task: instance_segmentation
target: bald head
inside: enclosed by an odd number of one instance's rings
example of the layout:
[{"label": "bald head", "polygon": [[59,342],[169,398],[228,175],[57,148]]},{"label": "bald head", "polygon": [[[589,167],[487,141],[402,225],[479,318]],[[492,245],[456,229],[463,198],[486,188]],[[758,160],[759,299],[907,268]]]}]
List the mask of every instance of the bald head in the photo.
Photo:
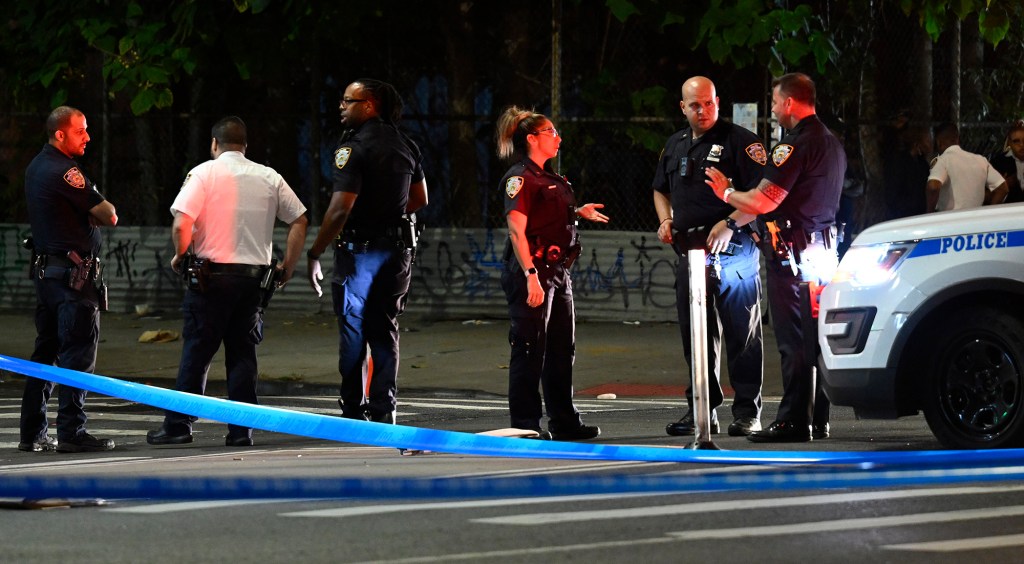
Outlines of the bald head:
[{"label": "bald head", "polygon": [[695,137],[698,137],[710,129],[717,123],[719,115],[719,102],[714,84],[710,79],[702,76],[696,76],[684,81],[682,88],[682,99],[680,106],[689,123]]}]

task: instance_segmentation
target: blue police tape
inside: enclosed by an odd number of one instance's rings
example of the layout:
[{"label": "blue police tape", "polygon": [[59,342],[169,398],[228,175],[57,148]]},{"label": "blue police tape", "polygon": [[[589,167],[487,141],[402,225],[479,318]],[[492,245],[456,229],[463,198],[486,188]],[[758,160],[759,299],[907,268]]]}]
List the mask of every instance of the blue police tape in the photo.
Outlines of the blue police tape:
[{"label": "blue police tape", "polygon": [[0,369],[79,388],[89,391],[208,419],[270,431],[323,439],[380,446],[463,454],[526,458],[557,458],[562,459],[735,464],[806,464],[855,465],[863,469],[895,466],[986,465],[1011,465],[1024,462],[1024,449],[966,451],[856,452],[793,452],[692,450],[687,448],[635,446],[526,440],[367,422],[241,403],[184,393],[36,363],[0,355]]},{"label": "blue police tape", "polygon": [[1017,480],[1024,478],[1024,466],[1001,467],[865,470],[812,469],[718,475],[676,475],[548,476],[476,478],[289,478],[228,477],[202,478],[134,477],[0,476],[0,497],[17,497],[27,499],[68,498],[139,498],[184,500],[203,499],[331,499],[352,498],[395,499],[569,496],[574,495],[716,491],[825,489],[860,487],[871,488]]}]

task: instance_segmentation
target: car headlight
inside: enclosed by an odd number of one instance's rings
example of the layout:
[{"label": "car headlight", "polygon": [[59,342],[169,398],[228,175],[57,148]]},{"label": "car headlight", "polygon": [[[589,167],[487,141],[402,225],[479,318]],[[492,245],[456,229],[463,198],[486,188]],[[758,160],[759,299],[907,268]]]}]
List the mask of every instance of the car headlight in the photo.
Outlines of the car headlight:
[{"label": "car headlight", "polygon": [[844,256],[833,278],[832,282],[848,282],[857,286],[872,286],[884,283],[892,279],[896,271],[904,259],[917,244],[913,242],[907,243],[886,243],[851,247]]}]

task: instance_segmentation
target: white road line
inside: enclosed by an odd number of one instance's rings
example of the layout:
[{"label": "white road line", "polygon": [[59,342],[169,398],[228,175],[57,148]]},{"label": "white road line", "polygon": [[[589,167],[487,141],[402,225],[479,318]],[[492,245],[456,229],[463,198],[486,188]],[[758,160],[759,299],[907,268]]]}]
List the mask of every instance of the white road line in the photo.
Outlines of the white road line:
[{"label": "white road line", "polygon": [[260,499],[204,501],[151,504],[126,507],[104,508],[102,512],[137,514],[159,514],[188,511],[195,511],[227,507],[277,503],[305,502],[311,500],[302,498],[294,499]]},{"label": "white road line", "polygon": [[679,463],[672,462],[658,463],[626,461],[618,462],[603,462],[574,464],[570,466],[553,466],[537,468],[516,469],[486,472],[458,474],[442,476],[444,478],[482,478],[499,476],[522,475],[540,475],[582,472],[604,469],[642,466],[646,468],[668,465],[677,466]]},{"label": "white road line", "polygon": [[132,461],[152,460],[152,457],[109,457],[107,458],[99,458],[83,459],[79,458],[58,460],[47,462],[18,464],[6,465],[0,466],[0,473],[12,472],[24,470],[50,468],[55,468],[71,466],[83,466],[96,463],[114,463]]},{"label": "white road line", "polygon": [[1024,516],[1024,506],[1008,506],[1004,507],[901,515],[886,517],[874,517],[828,521],[818,521],[769,526],[673,532],[667,533],[681,540],[691,540],[734,539],[748,537],[813,534],[817,536],[825,532],[849,531],[863,529],[885,529],[891,527],[987,519]]},{"label": "white road line", "polygon": [[1024,534],[1017,534],[1013,535],[996,536],[927,542],[886,545],[881,548],[892,550],[928,552],[950,552],[970,550],[983,550],[997,548],[1024,546]]},{"label": "white road line", "polygon": [[764,499],[747,499],[723,501],[679,504],[638,508],[529,514],[473,519],[472,522],[493,524],[530,526],[557,523],[670,516],[690,514],[703,514],[719,511],[745,511],[755,509],[823,505],[881,500],[907,499],[929,497],[1002,493],[1024,491],[1024,486],[992,487],[977,487],[921,489],[892,491],[887,490],[879,491]]},{"label": "white road line", "polygon": [[677,541],[715,539],[731,539],[748,536],[763,536],[785,534],[817,534],[821,532],[881,528],[896,526],[1006,517],[1024,515],[1024,505],[998,509],[984,509],[875,518],[856,519],[835,521],[820,521],[790,525],[754,528],[722,529],[668,533],[669,537],[626,540],[482,552],[445,554],[378,561],[399,564],[442,562],[450,562],[462,560],[482,560],[490,558],[509,557],[558,553],[580,553],[597,551],[609,548],[632,547]]},{"label": "white road line", "polygon": [[[161,422],[165,419],[163,415],[142,415],[114,413],[96,413],[87,403],[86,408],[91,420],[118,421],[143,422]],[[0,420],[7,419],[20,419],[20,413],[0,413]]]},{"label": "white road line", "polygon": [[571,496],[503,499],[493,499],[464,501],[373,505],[292,512],[279,514],[286,517],[348,517],[430,510],[441,510],[475,508],[486,508],[555,503],[564,503],[568,501],[584,501],[620,499],[664,495],[659,493],[641,493],[639,494],[602,494]]}]

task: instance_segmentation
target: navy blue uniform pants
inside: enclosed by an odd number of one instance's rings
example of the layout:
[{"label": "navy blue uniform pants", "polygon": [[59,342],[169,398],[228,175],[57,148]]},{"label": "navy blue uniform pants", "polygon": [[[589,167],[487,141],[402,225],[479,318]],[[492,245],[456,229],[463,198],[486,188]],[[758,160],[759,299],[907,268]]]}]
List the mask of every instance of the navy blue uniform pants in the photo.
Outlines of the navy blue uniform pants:
[{"label": "navy blue uniform pants", "polygon": [[[707,290],[707,313],[709,406],[712,411],[723,403],[723,391],[721,385],[721,344],[725,342],[730,381],[735,393],[732,409],[733,418],[750,417],[759,418],[762,405],[763,361],[763,341],[760,306],[759,252],[750,237],[745,234],[734,236],[733,242],[742,243],[742,249],[733,256],[719,255],[721,268],[715,277],[713,266],[705,267]],[[679,260],[676,279],[677,309],[686,362],[692,366],[691,335],[689,303],[689,263],[685,254]],[[692,406],[692,383],[686,390],[687,402]]]},{"label": "navy blue uniform pants", "polygon": [[[808,358],[803,328],[799,285],[803,282],[825,283],[829,281],[836,268],[837,258],[835,249],[827,249],[820,243],[808,247],[800,255],[799,272],[794,275],[791,266],[782,264],[773,257],[766,260],[768,295],[771,319],[780,355],[783,380],[783,394],[776,420],[792,422],[797,425],[812,424],[821,425],[829,421],[830,404],[822,388],[820,375],[816,381],[816,387],[811,386],[811,370],[817,362],[817,358]],[[809,411],[812,394],[814,394],[814,412]]]},{"label": "navy blue uniform pants", "polygon": [[511,325],[509,336],[511,355],[509,367],[509,403],[511,427],[541,431],[540,421],[542,416],[541,388],[549,419],[549,430],[554,433],[571,431],[582,424],[580,415],[573,403],[572,373],[575,354],[575,315],[570,274],[562,266],[540,267],[539,277],[546,294],[543,304],[535,309],[527,305],[527,281],[516,261],[506,262],[501,281],[508,302]]},{"label": "navy blue uniform pants", "polygon": [[[37,298],[35,321],[37,333],[34,350],[30,360],[37,363],[90,373],[94,371],[100,330],[97,296],[92,285],[87,283],[81,291],[72,290],[62,279],[35,279]],[[55,383],[30,377],[26,377],[21,409],[20,438],[22,442],[37,441],[45,436],[48,428],[47,415],[47,402],[51,396]],[[58,394],[57,441],[68,441],[85,432],[86,415],[84,411],[85,390],[61,385]]]},{"label": "navy blue uniform pants", "polygon": [[[382,417],[395,411],[397,403],[397,378],[399,363],[399,335],[398,316],[404,311],[411,278],[411,252],[393,247],[354,253],[344,249],[336,249],[334,280],[332,284],[332,298],[339,329],[339,371],[342,379],[340,390],[343,415],[350,418]],[[367,348],[374,364],[367,397],[366,392],[367,363]]]},{"label": "navy blue uniform pants", "polygon": [[[176,384],[176,390],[200,395],[204,394],[211,361],[223,342],[224,347],[228,400],[258,405],[256,389],[258,373],[256,347],[262,341],[263,315],[260,306],[261,291],[258,278],[218,274],[209,276],[204,292],[188,290],[183,301],[183,348]],[[171,436],[191,433],[191,418],[188,414],[166,411],[164,427]],[[228,424],[228,438],[251,437],[253,429]]]}]

